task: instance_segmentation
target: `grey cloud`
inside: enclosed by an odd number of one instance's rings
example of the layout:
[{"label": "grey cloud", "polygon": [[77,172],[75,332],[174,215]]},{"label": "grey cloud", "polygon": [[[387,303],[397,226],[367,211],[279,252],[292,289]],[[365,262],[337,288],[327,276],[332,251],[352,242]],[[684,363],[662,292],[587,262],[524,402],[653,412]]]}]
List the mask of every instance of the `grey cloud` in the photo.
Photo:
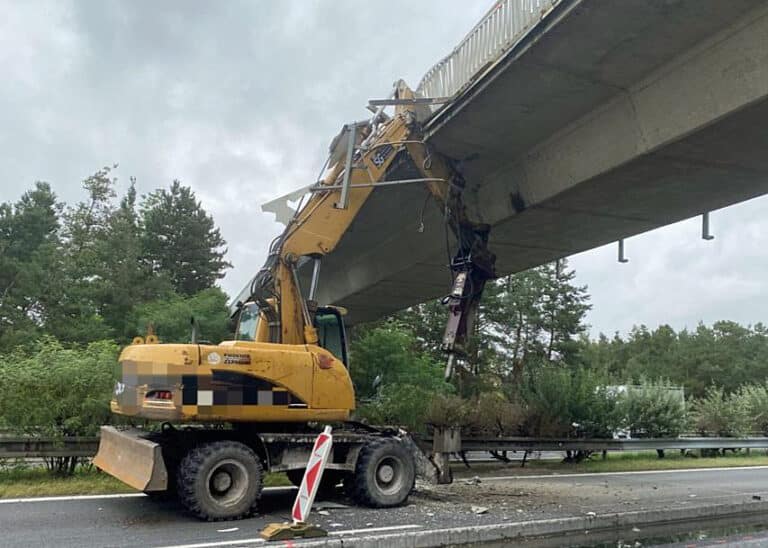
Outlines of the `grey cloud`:
[{"label": "grey cloud", "polygon": [[[5,77],[0,82],[0,201],[13,200],[36,179],[49,180],[62,199],[72,202],[80,198],[80,180],[103,165],[120,162],[118,174],[124,186],[133,174],[143,194],[178,178],[192,187],[221,227],[234,266],[223,282],[224,289],[234,294],[262,263],[268,243],[282,228],[260,210],[260,203],[312,182],[325,158],[327,144],[344,122],[365,117],[366,100],[387,94],[393,81],[401,77],[414,86],[425,71],[453,48],[492,3],[460,0],[292,1],[215,2],[198,0],[147,1],[48,1],[18,2],[0,0],[0,69]],[[596,307],[589,317],[595,331],[624,330],[636,322],[688,325],[727,316],[756,322],[767,303],[760,274],[766,265],[760,249],[765,201],[756,201],[713,216],[718,238],[705,246],[696,241],[697,224],[675,226],[628,240],[632,263],[617,266],[612,246],[574,257],[580,281],[589,284]]]}]

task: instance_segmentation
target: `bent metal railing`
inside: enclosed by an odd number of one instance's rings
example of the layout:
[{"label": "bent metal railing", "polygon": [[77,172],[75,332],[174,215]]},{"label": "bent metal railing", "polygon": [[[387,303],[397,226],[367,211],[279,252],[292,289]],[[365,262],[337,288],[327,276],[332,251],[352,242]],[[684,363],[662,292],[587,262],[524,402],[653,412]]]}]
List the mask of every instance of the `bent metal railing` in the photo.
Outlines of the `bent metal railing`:
[{"label": "bent metal railing", "polygon": [[[499,0],[451,53],[431,68],[423,77],[417,88],[417,94],[423,97],[451,97],[460,92],[521,39],[562,0]],[[433,110],[440,105],[432,105]]]}]

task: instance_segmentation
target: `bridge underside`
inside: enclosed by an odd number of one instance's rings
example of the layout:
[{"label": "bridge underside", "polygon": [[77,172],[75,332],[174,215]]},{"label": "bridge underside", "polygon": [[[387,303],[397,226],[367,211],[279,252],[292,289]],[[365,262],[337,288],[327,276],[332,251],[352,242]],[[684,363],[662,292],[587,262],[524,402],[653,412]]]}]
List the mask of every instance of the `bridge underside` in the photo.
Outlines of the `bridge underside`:
[{"label": "bridge underside", "polygon": [[[454,103],[431,119],[427,128],[431,144],[440,152],[461,161],[469,186],[465,196],[470,210],[478,220],[492,224],[491,247],[497,254],[500,274],[513,273],[768,192],[768,9],[758,0],[681,0],[669,2],[645,0],[564,2],[528,38],[509,51]],[[411,185],[377,189],[352,228],[324,263],[319,300],[348,306],[352,322],[366,321],[442,294],[448,290],[446,236],[440,210],[426,200],[426,189]]]}]

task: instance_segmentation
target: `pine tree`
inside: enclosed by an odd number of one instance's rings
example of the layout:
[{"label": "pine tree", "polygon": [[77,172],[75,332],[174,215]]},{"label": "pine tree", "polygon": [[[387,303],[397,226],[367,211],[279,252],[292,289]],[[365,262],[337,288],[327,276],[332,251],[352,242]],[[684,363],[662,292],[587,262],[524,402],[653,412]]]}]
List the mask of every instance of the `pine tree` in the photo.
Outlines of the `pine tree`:
[{"label": "pine tree", "polygon": [[231,266],[224,258],[226,244],[212,218],[202,207],[191,188],[184,186],[176,179],[168,190],[160,189],[147,196],[141,207],[141,243],[145,259],[149,262],[153,272],[167,275],[175,291],[183,295],[192,295],[204,289],[213,287],[216,281],[223,277],[223,271]]},{"label": "pine tree", "polygon": [[59,244],[58,231],[61,208],[49,184],[37,181],[33,190],[28,191],[14,204],[6,203],[0,204],[0,349],[8,349],[31,339],[41,329],[46,310],[46,302],[53,289],[50,274],[55,268],[55,258]]},{"label": "pine tree", "polygon": [[540,268],[544,281],[544,290],[542,295],[541,316],[541,326],[544,333],[545,343],[545,356],[548,362],[560,358],[566,361],[573,356],[577,349],[577,336],[585,331],[587,327],[583,322],[585,315],[591,307],[588,303],[587,287],[574,285],[575,271],[568,269],[567,259],[559,259]]},{"label": "pine tree", "polygon": [[104,238],[97,242],[99,284],[96,288],[99,305],[99,312],[118,340],[131,339],[136,333],[130,316],[135,306],[170,294],[172,290],[166,277],[161,274],[153,274],[150,265],[144,260],[141,245],[141,237],[136,200],[135,180],[131,178],[131,184],[116,210],[109,217]]}]

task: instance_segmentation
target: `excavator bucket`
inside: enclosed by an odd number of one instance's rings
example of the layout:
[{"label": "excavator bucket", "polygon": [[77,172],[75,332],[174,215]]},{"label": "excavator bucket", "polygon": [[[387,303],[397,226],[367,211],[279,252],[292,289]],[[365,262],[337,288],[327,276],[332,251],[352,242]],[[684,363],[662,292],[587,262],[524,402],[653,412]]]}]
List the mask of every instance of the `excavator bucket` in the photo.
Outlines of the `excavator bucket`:
[{"label": "excavator bucket", "polygon": [[160,445],[145,438],[143,432],[136,430],[119,430],[110,426],[102,426],[100,432],[100,441],[98,451],[93,461],[96,466],[106,472],[134,488],[143,491],[165,491],[168,486],[168,474],[162,454]]}]

